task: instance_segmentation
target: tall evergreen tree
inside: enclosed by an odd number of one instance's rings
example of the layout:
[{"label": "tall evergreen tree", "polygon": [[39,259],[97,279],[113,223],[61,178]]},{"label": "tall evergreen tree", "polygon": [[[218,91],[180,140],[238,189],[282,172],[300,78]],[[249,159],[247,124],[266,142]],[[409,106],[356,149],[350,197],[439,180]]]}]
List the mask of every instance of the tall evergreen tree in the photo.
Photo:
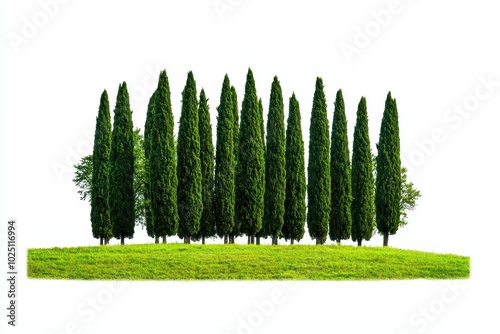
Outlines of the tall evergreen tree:
[{"label": "tall evergreen tree", "polygon": [[304,145],[302,133],[300,110],[299,104],[294,93],[289,101],[289,110],[286,133],[286,190],[284,222],[282,233],[286,240],[290,239],[292,245],[295,240],[300,241],[304,234],[304,227],[306,216],[306,203],[305,199],[306,191],[305,165],[304,158]]},{"label": "tall evergreen tree", "polygon": [[372,236],[374,228],[374,182],[372,168],[372,155],[370,145],[366,99],[362,97],[358,106],[356,123],[354,131],[352,162],[352,193],[353,199],[351,207],[352,219],[352,240],[357,242],[360,247],[363,239],[369,241]]},{"label": "tall evergreen tree", "polygon": [[377,229],[383,236],[383,245],[388,246],[389,235],[395,234],[398,229],[400,219],[401,177],[400,142],[399,133],[398,114],[396,100],[392,98],[390,91],[385,102],[385,107],[380,130],[379,141],[377,145],[378,152],[376,164],[376,179],[375,196],[376,218]]},{"label": "tall evergreen tree", "polygon": [[236,90],[234,86],[231,86],[231,96],[232,100],[233,116],[233,138],[234,160],[235,164],[236,164],[238,152],[239,120],[239,111],[237,94]]},{"label": "tall evergreen tree", "polygon": [[111,122],[109,102],[107,91],[104,90],[101,96],[98,114],[96,121],[96,126],[94,140],[92,168],[91,209],[91,213],[92,233],[94,237],[100,239],[100,245],[107,244],[112,235],[109,204],[109,191],[108,184],[110,165],[111,135]]},{"label": "tall evergreen tree", "polygon": [[229,235],[233,230],[234,226],[235,194],[235,169],[233,139],[233,128],[234,124],[233,117],[233,108],[230,82],[227,73],[224,78],[220,99],[220,103],[218,108],[216,153],[214,203],[215,211],[216,229],[219,236],[224,238],[224,243],[229,243]]},{"label": "tall evergreen tree", "polygon": [[261,229],[264,209],[265,172],[263,130],[263,120],[259,108],[254,78],[251,69],[249,69],[247,75],[245,87],[245,93],[242,105],[239,136],[238,153],[238,159],[236,167],[236,207],[235,212],[241,231],[245,233],[249,236],[252,243],[255,236]]},{"label": "tall evergreen tree", "polygon": [[179,219],[177,207],[177,188],[176,159],[174,141],[174,123],[171,102],[170,89],[167,74],[165,70],[160,73],[158,85],[155,95],[154,109],[152,126],[150,136],[150,152],[149,157],[150,169],[150,180],[151,202],[154,230],[155,236],[163,236],[163,243],[166,243],[166,237],[177,234]]},{"label": "tall evergreen tree", "polygon": [[200,221],[203,209],[202,192],[202,179],[200,155],[200,139],[198,121],[198,104],[195,79],[191,70],[188,75],[185,87],[182,93],[182,107],[179,126],[177,150],[177,175],[178,179],[177,198],[179,218],[179,232],[184,236],[185,242],[189,244],[192,236],[196,236],[200,227]]},{"label": "tall evergreen tree", "polygon": [[284,107],[281,87],[278,79],[275,75],[272,85],[267,123],[265,157],[265,188],[263,229],[272,237],[272,244],[277,245],[279,236],[284,223],[286,184],[285,157],[285,150],[286,144],[284,120]]},{"label": "tall evergreen tree", "polygon": [[[259,98],[258,105],[259,111],[259,115],[260,119],[259,120],[262,137],[262,141],[264,144],[265,145],[265,135],[264,124],[264,120],[263,116],[264,112],[263,103],[261,98]],[[265,147],[264,148],[264,153],[265,151]]]},{"label": "tall evergreen tree", "polygon": [[200,149],[200,158],[202,178],[202,195],[203,209],[200,224],[200,228],[196,238],[202,239],[202,244],[205,244],[205,238],[215,236],[214,200],[214,149],[212,135],[212,127],[210,117],[210,111],[204,89],[202,89],[200,93],[199,107],[198,111],[199,125]]},{"label": "tall evergreen tree", "polygon": [[150,181],[150,162],[151,140],[151,134],[153,123],[155,104],[156,92],[154,92],[151,97],[148,104],[145,126],[144,131],[144,143],[145,165],[145,186],[144,193],[146,230],[149,237],[155,238],[155,242],[158,243],[158,236],[155,235],[152,212],[151,204]]},{"label": "tall evergreen tree", "polygon": [[[237,95],[235,87],[231,85],[231,93],[233,112],[233,141],[234,161],[235,167],[236,165],[238,152],[239,120],[239,111]],[[235,218],[233,228],[229,236],[229,243],[235,243],[235,238],[241,234],[239,225]]]},{"label": "tall evergreen tree", "polygon": [[[262,227],[255,235],[255,239],[254,241],[254,237],[248,236],[249,243],[255,243],[259,245],[260,245],[261,239],[262,238],[266,238],[270,236],[270,233],[266,230],[266,226],[263,220]],[[259,115],[260,119],[259,123],[261,124],[262,142],[264,143],[264,162],[265,160],[265,138],[264,125],[264,121],[263,117],[264,113],[263,103],[261,98],[259,98]]]},{"label": "tall evergreen tree", "polygon": [[135,223],[134,173],[134,147],[133,132],[132,113],[129,102],[129,96],[126,83],[124,81],[119,87],[114,113],[114,118],[110,159],[109,190],[110,218],[114,237],[121,240],[121,244],[124,244],[124,238],[133,238]]},{"label": "tall evergreen tree", "polygon": [[350,238],[352,225],[351,210],[352,195],[351,190],[351,169],[349,155],[347,128],[347,122],[345,112],[345,108],[342,91],[338,90],[336,96],[334,114],[332,123],[330,167],[331,175],[331,206],[329,233],[330,239],[339,243],[343,240]]},{"label": "tall evergreen tree", "polygon": [[316,81],[316,85],[313,102],[310,124],[309,147],[308,174],[308,201],[307,224],[309,233],[312,239],[316,239],[316,244],[323,244],[326,240],[330,218],[331,204],[331,185],[330,164],[329,159],[330,151],[329,128],[327,114],[327,108],[322,79],[318,77]]}]

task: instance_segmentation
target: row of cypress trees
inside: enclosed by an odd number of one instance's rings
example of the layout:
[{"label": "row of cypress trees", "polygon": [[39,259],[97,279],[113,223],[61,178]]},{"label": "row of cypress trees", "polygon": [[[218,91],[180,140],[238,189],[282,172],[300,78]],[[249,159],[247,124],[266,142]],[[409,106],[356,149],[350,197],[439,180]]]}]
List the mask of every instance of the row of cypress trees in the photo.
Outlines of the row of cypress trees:
[{"label": "row of cypress trees", "polygon": [[[368,120],[365,97],[361,98],[358,108],[353,147],[352,169],[350,165],[345,108],[341,89],[337,92],[331,134],[329,130],[326,101],[322,79],[317,77],[311,116],[309,148],[308,181],[306,186],[304,151],[299,103],[294,94],[290,97],[286,132],[282,90],[277,76],[272,82],[265,136],[262,100],[258,98],[253,72],[249,68],[240,114],[236,91],[226,74],[223,82],[217,114],[216,146],[214,150],[208,100],[202,88],[198,99],[193,73],[189,71],[182,97],[182,106],[176,148],[174,138],[174,122],[167,71],[160,72],[157,88],[149,100],[144,131],[146,182],[144,189],[146,227],[148,235],[165,243],[167,236],[177,235],[187,243],[219,235],[227,243],[234,243],[235,238],[247,234],[249,243],[260,243],[261,237],[271,237],[273,245],[282,237],[292,242],[302,240],[306,218],[306,190],[308,199],[307,220],[309,234],[320,245],[328,238],[338,242],[351,237],[361,245],[362,240],[369,240],[373,233],[375,212],[378,230],[384,235],[384,245],[388,244],[388,235],[396,233],[399,220],[400,173],[399,136],[396,103],[388,93],[378,146],[376,192],[374,197],[373,164],[368,133]],[[120,238],[122,245],[125,238],[132,238],[134,233],[133,149],[132,120],[126,83],[122,83],[119,88],[114,114],[113,132],[111,128],[108,97],[105,90],[102,95],[96,125],[93,158],[91,214],[93,236],[100,239],[102,245],[112,237]]]}]

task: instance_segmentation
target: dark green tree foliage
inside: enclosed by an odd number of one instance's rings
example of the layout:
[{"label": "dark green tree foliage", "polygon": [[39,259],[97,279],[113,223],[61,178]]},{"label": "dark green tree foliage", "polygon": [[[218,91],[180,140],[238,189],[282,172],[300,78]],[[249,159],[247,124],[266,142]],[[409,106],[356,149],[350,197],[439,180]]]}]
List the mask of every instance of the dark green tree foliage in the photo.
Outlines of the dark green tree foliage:
[{"label": "dark green tree foliage", "polygon": [[316,81],[316,85],[313,102],[310,124],[309,147],[308,174],[308,201],[307,224],[309,233],[312,239],[316,239],[316,244],[323,244],[326,240],[330,218],[331,204],[331,181],[329,157],[330,153],[329,127],[328,122],[326,101],[322,79],[318,77]]},{"label": "dark green tree foliage", "polygon": [[330,167],[331,175],[331,206],[329,233],[330,239],[338,243],[342,240],[349,239],[351,235],[351,227],[352,223],[351,214],[351,204],[352,200],[351,185],[351,169],[349,155],[347,128],[347,122],[345,113],[345,109],[342,91],[338,90],[336,96],[334,114],[332,123]]},{"label": "dark green tree foliage", "polygon": [[230,82],[227,73],[224,78],[220,99],[220,103],[218,107],[217,128],[216,156],[215,171],[215,183],[214,198],[216,229],[217,233],[220,237],[224,237],[224,242],[228,244],[228,235],[232,232],[234,227],[235,193],[235,169],[233,139],[233,128],[234,124],[233,117],[233,108]]},{"label": "dark green tree foliage", "polygon": [[178,229],[179,219],[177,207],[177,188],[176,159],[174,141],[174,123],[171,102],[168,78],[165,70],[160,73],[154,106],[153,121],[150,135],[150,180],[151,202],[154,230],[154,236],[163,236],[163,242],[166,242],[166,235],[171,236],[176,234]]},{"label": "dark green tree foliage", "polygon": [[124,244],[124,238],[132,238],[134,234],[135,220],[134,177],[134,147],[133,132],[132,113],[129,102],[129,96],[126,83],[124,81],[119,87],[114,113],[114,118],[110,159],[109,190],[110,215],[112,227],[113,236],[121,240],[121,244]]},{"label": "dark green tree foliage", "polygon": [[362,97],[358,106],[356,123],[354,131],[353,151],[352,160],[352,193],[353,199],[351,207],[352,221],[352,240],[357,242],[360,247],[363,239],[369,241],[373,235],[374,225],[374,182],[372,170],[372,155],[370,145],[366,99]]},{"label": "dark green tree foliage", "polygon": [[383,245],[387,247],[389,235],[397,233],[400,220],[401,180],[400,141],[399,135],[398,114],[396,100],[392,98],[391,94],[389,91],[385,104],[385,108],[381,124],[379,141],[377,145],[378,152],[376,164],[376,187],[375,196],[376,218],[377,229],[384,237]]},{"label": "dark green tree foliage", "polygon": [[[231,94],[233,110],[233,141],[234,161],[235,167],[237,160],[238,153],[239,127],[239,111],[237,95],[235,87],[231,85]],[[229,237],[229,243],[234,243],[235,237],[240,236],[241,234],[239,225],[237,220],[234,220],[234,225]]]},{"label": "dark green tree foliage", "polygon": [[304,144],[302,134],[301,120],[299,104],[294,93],[289,101],[289,113],[287,122],[286,137],[286,190],[284,222],[282,233],[286,240],[290,239],[292,245],[295,241],[300,241],[304,234],[304,227],[306,216],[306,203],[305,199],[306,191],[305,165],[304,158]]},{"label": "dark green tree foliage", "polygon": [[91,215],[92,233],[94,237],[100,239],[100,245],[107,244],[112,235],[109,204],[109,193],[108,184],[110,164],[111,136],[111,122],[109,102],[106,90],[105,89],[101,96],[99,109],[96,124],[93,152],[92,172],[91,211]]},{"label": "dark green tree foliage", "polygon": [[[261,128],[262,137],[262,141],[264,144],[264,162],[265,160],[265,141],[264,122],[263,118],[264,110],[262,100],[263,99],[259,98],[259,112]],[[262,227],[259,232],[256,233],[255,238],[255,242],[256,244],[260,244],[260,240],[263,236],[263,238],[267,238],[270,234],[267,230],[266,232],[266,227],[263,220],[263,222]],[[250,239],[252,244],[253,242],[254,244],[254,239],[252,236]]]},{"label": "dark green tree foliage", "polygon": [[145,214],[146,230],[149,237],[155,238],[152,211],[151,207],[150,180],[150,162],[151,140],[151,134],[153,123],[155,104],[155,98],[157,94],[153,93],[149,101],[148,106],[145,125],[144,132],[144,146],[145,164],[144,168],[145,174],[144,200],[145,204]]},{"label": "dark green tree foliage", "polygon": [[238,143],[239,137],[238,139],[239,131],[239,111],[237,95],[236,90],[234,86],[231,86],[232,107],[233,109],[233,138],[234,160],[235,164],[236,164],[238,152]]},{"label": "dark green tree foliage", "polygon": [[284,107],[281,87],[278,79],[275,75],[272,85],[267,123],[265,157],[265,196],[264,201],[265,205],[264,210],[263,230],[272,237],[272,243],[277,245],[280,233],[284,223],[285,199],[286,188],[285,151],[286,144],[284,120]]},{"label": "dark green tree foliage", "polygon": [[190,239],[198,233],[200,226],[200,221],[203,209],[202,190],[202,177],[200,155],[200,139],[198,121],[198,104],[195,79],[191,70],[188,75],[185,87],[182,93],[182,107],[179,126],[177,150],[177,174],[178,180],[177,197],[179,217],[179,231],[184,237],[186,243],[190,243]]},{"label": "dark green tree foliage", "polygon": [[[259,108],[259,114],[260,120],[259,120],[261,127],[260,125],[262,137],[262,141],[264,144],[265,146],[265,138],[264,121],[263,116],[264,112],[263,103],[261,98],[259,98],[258,106]],[[265,153],[265,147],[264,149],[264,155]]]},{"label": "dark green tree foliage", "polygon": [[264,211],[265,169],[263,132],[263,121],[257,97],[255,83],[252,71],[249,68],[245,88],[245,93],[242,105],[239,136],[238,153],[238,159],[236,167],[236,218],[242,231],[252,238],[261,230]]},{"label": "dark green tree foliage", "polygon": [[214,201],[214,149],[212,135],[212,127],[210,117],[210,111],[204,89],[202,89],[200,95],[199,107],[198,111],[199,125],[200,149],[200,156],[202,179],[202,193],[203,209],[200,224],[200,229],[195,239],[202,239],[202,243],[205,244],[205,238],[215,236]]}]

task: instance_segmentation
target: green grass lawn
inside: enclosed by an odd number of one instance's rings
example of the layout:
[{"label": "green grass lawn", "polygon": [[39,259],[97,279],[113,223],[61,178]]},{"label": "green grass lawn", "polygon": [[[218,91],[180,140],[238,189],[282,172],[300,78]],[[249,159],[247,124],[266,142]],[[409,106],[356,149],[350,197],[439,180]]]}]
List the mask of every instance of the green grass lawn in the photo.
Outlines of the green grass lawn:
[{"label": "green grass lawn", "polygon": [[28,249],[28,278],[95,280],[119,279],[130,280],[374,280],[397,279],[447,279],[468,278],[470,274],[470,257],[445,254],[440,254],[383,247],[362,247],[327,245],[320,246],[296,245],[277,246],[265,245],[224,245],[146,244],[138,245],[37,249]]}]

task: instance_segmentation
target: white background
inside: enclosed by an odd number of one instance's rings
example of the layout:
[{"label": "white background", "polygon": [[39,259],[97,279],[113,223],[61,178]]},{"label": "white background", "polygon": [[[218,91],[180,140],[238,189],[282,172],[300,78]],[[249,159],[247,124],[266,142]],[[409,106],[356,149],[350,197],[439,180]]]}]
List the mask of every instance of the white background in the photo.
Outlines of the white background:
[{"label": "white background", "polygon": [[[498,274],[494,267],[497,260],[499,166],[497,156],[500,95],[500,59],[498,10],[492,1],[389,1],[259,1],[255,0],[143,1],[1,1],[0,5],[1,21],[0,91],[1,157],[1,267],[6,268],[6,220],[16,218],[19,226],[19,323],[10,333],[106,333],[112,332],[235,333],[369,332],[374,333],[464,333],[497,329]],[[199,91],[203,86],[209,98],[214,134],[218,101],[225,72],[237,91],[241,107],[247,69],[251,66],[266,114],[272,78],[277,74],[282,84],[286,111],[293,90],[301,105],[304,139],[307,149],[310,113],[316,76],[323,77],[331,126],[335,92],[343,89],[351,144],[357,106],[362,95],[367,98],[371,140],[374,153],[387,91],[391,91],[398,104],[403,164],[411,170],[409,178],[423,194],[416,210],[409,215],[410,224],[389,239],[392,247],[466,255],[471,257],[472,279],[460,282],[432,281],[372,282],[258,282],[130,282],[123,288],[122,283],[30,280],[26,278],[26,248],[97,245],[91,235],[89,203],[79,200],[71,166],[91,150],[100,94],[107,88],[113,110],[118,84],[126,80],[131,97],[134,126],[144,128],[147,101],[155,87],[159,71],[166,68],[170,82],[175,122],[179,120],[181,94],[188,70],[193,70]],[[142,229],[138,228],[132,243],[152,242]],[[2,278],[2,308],[6,314],[6,287]],[[357,52],[349,55],[342,51],[348,43]],[[376,235],[368,245],[381,245],[381,237]],[[268,312],[255,305],[264,301]],[[92,311],[92,298],[97,299],[96,311]],[[308,236],[300,243],[312,243]]]}]

